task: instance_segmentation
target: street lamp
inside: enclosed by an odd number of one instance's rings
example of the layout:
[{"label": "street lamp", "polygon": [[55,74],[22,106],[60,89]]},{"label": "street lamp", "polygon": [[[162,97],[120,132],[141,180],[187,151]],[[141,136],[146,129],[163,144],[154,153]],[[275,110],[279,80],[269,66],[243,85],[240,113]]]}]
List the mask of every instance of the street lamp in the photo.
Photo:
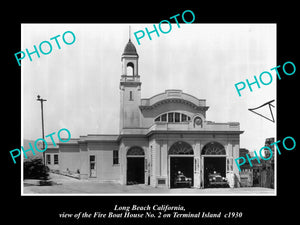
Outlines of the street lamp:
[{"label": "street lamp", "polygon": [[[42,127],[42,137],[44,140],[44,126],[43,111],[43,102],[48,100],[40,98],[40,95],[37,95],[37,101],[40,101],[41,103],[41,111]],[[44,165],[46,165],[45,156],[45,151],[43,151],[43,161]],[[43,140],[43,149],[45,149],[45,145]]]}]

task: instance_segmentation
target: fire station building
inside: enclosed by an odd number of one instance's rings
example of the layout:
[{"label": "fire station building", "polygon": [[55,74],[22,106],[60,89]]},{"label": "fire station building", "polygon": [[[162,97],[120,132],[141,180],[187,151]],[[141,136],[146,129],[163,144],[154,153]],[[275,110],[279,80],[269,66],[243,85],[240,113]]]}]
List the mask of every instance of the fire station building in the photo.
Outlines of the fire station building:
[{"label": "fire station building", "polygon": [[147,99],[141,97],[142,86],[138,69],[139,56],[130,38],[121,57],[122,67],[122,74],[120,78],[120,130],[118,135],[90,135],[73,138],[66,143],[60,142],[56,148],[49,148],[46,152],[46,161],[50,169],[64,172],[77,173],[81,179],[94,179],[100,182],[117,182],[124,185],[133,184],[144,184],[156,187],[163,187],[172,188],[176,174],[180,171],[187,177],[192,178],[192,188],[205,188],[208,181],[208,174],[215,170],[228,180],[230,187],[236,186],[239,179],[239,171],[234,162],[235,158],[239,157],[239,137],[242,132],[238,122],[217,123],[206,120],[206,114],[209,108],[205,99],[201,99],[178,90],[167,90]]}]

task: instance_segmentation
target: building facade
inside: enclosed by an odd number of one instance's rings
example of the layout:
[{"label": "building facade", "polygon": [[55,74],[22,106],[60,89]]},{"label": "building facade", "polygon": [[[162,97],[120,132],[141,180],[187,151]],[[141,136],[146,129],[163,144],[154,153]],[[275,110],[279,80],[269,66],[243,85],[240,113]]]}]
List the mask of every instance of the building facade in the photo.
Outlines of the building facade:
[{"label": "building facade", "polygon": [[174,177],[180,171],[187,177],[192,178],[192,188],[203,188],[207,185],[209,173],[216,171],[228,179],[230,187],[236,186],[239,182],[239,171],[233,160],[239,156],[239,145],[241,132],[238,122],[218,123],[205,120],[208,107],[205,99],[199,99],[180,90],[167,90],[148,99],[141,98],[142,85],[138,68],[139,56],[130,38],[121,57],[122,67],[122,74],[120,80],[120,130],[118,135],[93,135],[81,136],[66,143],[60,142],[57,148],[48,148],[46,155],[46,160],[50,169],[62,172],[68,171],[79,174],[81,179],[95,179],[101,182],[117,182],[125,185],[141,183],[155,187],[163,187],[172,188],[174,183]]}]

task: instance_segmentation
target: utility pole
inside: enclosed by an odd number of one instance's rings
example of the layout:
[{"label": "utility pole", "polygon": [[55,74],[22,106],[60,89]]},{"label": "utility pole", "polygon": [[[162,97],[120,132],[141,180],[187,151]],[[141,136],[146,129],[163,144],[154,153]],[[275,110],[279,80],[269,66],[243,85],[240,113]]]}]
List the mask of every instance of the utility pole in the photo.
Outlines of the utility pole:
[{"label": "utility pole", "polygon": [[[40,95],[37,95],[37,101],[40,101],[41,103],[41,111],[42,127],[42,137],[44,140],[44,125],[43,110],[43,102],[48,100],[40,98]],[[44,150],[43,152],[43,161],[44,165],[46,165],[45,152]],[[45,149],[45,145],[43,140],[43,149]]]}]

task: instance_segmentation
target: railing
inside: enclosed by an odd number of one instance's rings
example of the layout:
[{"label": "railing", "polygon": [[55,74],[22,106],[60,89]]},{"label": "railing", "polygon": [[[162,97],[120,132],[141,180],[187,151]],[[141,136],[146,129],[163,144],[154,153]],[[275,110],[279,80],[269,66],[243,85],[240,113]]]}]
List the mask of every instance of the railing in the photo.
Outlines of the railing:
[{"label": "railing", "polygon": [[133,76],[121,75],[121,82],[130,82],[128,81],[140,82],[140,76],[138,75]]},{"label": "railing", "polygon": [[173,123],[163,122],[157,122],[151,126],[148,130],[148,131],[157,130],[179,130],[185,131],[190,130],[209,131],[239,131],[240,129],[239,123],[235,122],[223,123],[216,123],[210,121],[204,122],[202,127],[195,126],[190,122]]}]

